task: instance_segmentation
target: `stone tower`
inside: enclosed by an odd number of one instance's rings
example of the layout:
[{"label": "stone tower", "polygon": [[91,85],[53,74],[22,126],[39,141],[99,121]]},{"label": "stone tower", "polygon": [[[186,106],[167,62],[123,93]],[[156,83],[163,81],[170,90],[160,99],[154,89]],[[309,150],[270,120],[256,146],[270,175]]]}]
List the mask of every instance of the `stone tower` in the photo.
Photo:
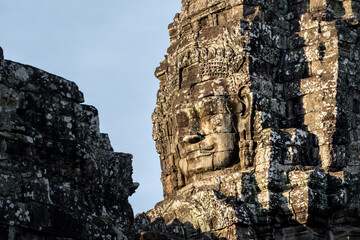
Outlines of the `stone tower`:
[{"label": "stone tower", "polygon": [[353,0],[340,1],[336,0],[182,0],[182,12],[176,15],[173,23],[169,25],[170,45],[165,59],[155,73],[160,82],[156,109],[153,114],[154,132],[153,136],[160,156],[164,194],[165,199],[145,215],[138,216],[138,226],[144,230],[154,230],[188,239],[200,238],[209,239],[360,239],[360,125],[360,24],[360,2]]}]

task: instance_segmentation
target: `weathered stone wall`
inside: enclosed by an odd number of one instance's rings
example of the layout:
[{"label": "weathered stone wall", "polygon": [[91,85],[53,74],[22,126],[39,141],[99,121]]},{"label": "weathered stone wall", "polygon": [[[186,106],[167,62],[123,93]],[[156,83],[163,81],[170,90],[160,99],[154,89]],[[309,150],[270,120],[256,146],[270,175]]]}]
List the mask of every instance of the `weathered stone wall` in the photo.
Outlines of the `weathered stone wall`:
[{"label": "weathered stone wall", "polygon": [[155,73],[160,81],[157,105],[153,115],[154,137],[160,157],[165,200],[159,203],[145,215],[138,216],[136,223],[139,229],[159,231],[189,239],[198,237],[205,239],[355,239],[360,238],[360,158],[360,148],[358,136],[360,47],[359,1],[353,0],[340,1],[334,0],[265,1],[249,0],[182,0],[182,13],[176,15],[173,23],[169,25],[170,43],[167,56]]},{"label": "weathered stone wall", "polygon": [[133,212],[127,198],[135,191],[137,184],[132,182],[132,155],[113,152],[108,136],[99,132],[98,112],[94,107],[83,104],[83,95],[74,83],[30,66],[21,64],[4,59],[1,49],[0,70],[0,239],[16,240],[21,239],[126,239],[130,238],[133,221]]}]

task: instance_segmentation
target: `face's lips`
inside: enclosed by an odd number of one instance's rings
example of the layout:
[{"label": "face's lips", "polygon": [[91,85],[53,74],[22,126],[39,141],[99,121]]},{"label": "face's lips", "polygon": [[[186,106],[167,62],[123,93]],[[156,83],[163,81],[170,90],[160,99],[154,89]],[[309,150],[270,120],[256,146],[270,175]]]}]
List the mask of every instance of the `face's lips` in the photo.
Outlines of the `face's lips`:
[{"label": "face's lips", "polygon": [[192,144],[186,144],[189,146],[184,146],[185,152],[184,150],[185,156],[182,157],[186,157],[190,154],[195,154],[198,156],[208,156],[214,153],[215,148],[215,144],[203,146],[200,141],[200,143]]},{"label": "face's lips", "polygon": [[200,144],[200,149],[199,147],[200,152],[204,152],[211,151],[215,148],[214,145],[215,144],[208,146],[201,146]]}]

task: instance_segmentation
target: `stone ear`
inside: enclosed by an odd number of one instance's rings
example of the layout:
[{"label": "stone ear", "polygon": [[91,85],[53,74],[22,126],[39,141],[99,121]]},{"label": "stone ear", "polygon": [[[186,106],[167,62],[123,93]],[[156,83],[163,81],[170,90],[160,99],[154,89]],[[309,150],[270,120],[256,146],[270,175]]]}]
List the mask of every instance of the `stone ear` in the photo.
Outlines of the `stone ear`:
[{"label": "stone ear", "polygon": [[241,105],[241,111],[239,112],[242,117],[247,117],[245,116],[249,115],[251,107],[251,101],[250,90],[248,86],[242,86],[244,87],[240,87],[238,92],[237,94],[237,98],[239,102],[239,105]]}]

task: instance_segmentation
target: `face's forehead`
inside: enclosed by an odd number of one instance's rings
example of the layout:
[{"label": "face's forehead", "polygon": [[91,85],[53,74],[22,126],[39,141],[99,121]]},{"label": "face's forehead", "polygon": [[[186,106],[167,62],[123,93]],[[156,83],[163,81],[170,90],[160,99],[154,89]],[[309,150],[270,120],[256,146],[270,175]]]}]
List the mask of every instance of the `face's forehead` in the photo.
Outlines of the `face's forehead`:
[{"label": "face's forehead", "polygon": [[201,103],[205,99],[209,97],[225,97],[230,95],[228,90],[230,85],[229,81],[225,79],[214,79],[196,84],[189,88],[183,88],[177,91],[174,97],[172,106],[176,108],[179,106],[184,105],[188,105],[193,104],[194,106],[197,102]]},{"label": "face's forehead", "polygon": [[193,115],[195,111],[196,112],[200,113],[201,115],[211,115],[222,114],[227,113],[226,106],[226,104],[227,100],[225,96],[208,96],[200,99],[196,99],[196,101],[192,101],[180,103],[178,105],[174,106],[174,112],[175,116],[176,114],[184,112],[188,113],[188,115]]}]

